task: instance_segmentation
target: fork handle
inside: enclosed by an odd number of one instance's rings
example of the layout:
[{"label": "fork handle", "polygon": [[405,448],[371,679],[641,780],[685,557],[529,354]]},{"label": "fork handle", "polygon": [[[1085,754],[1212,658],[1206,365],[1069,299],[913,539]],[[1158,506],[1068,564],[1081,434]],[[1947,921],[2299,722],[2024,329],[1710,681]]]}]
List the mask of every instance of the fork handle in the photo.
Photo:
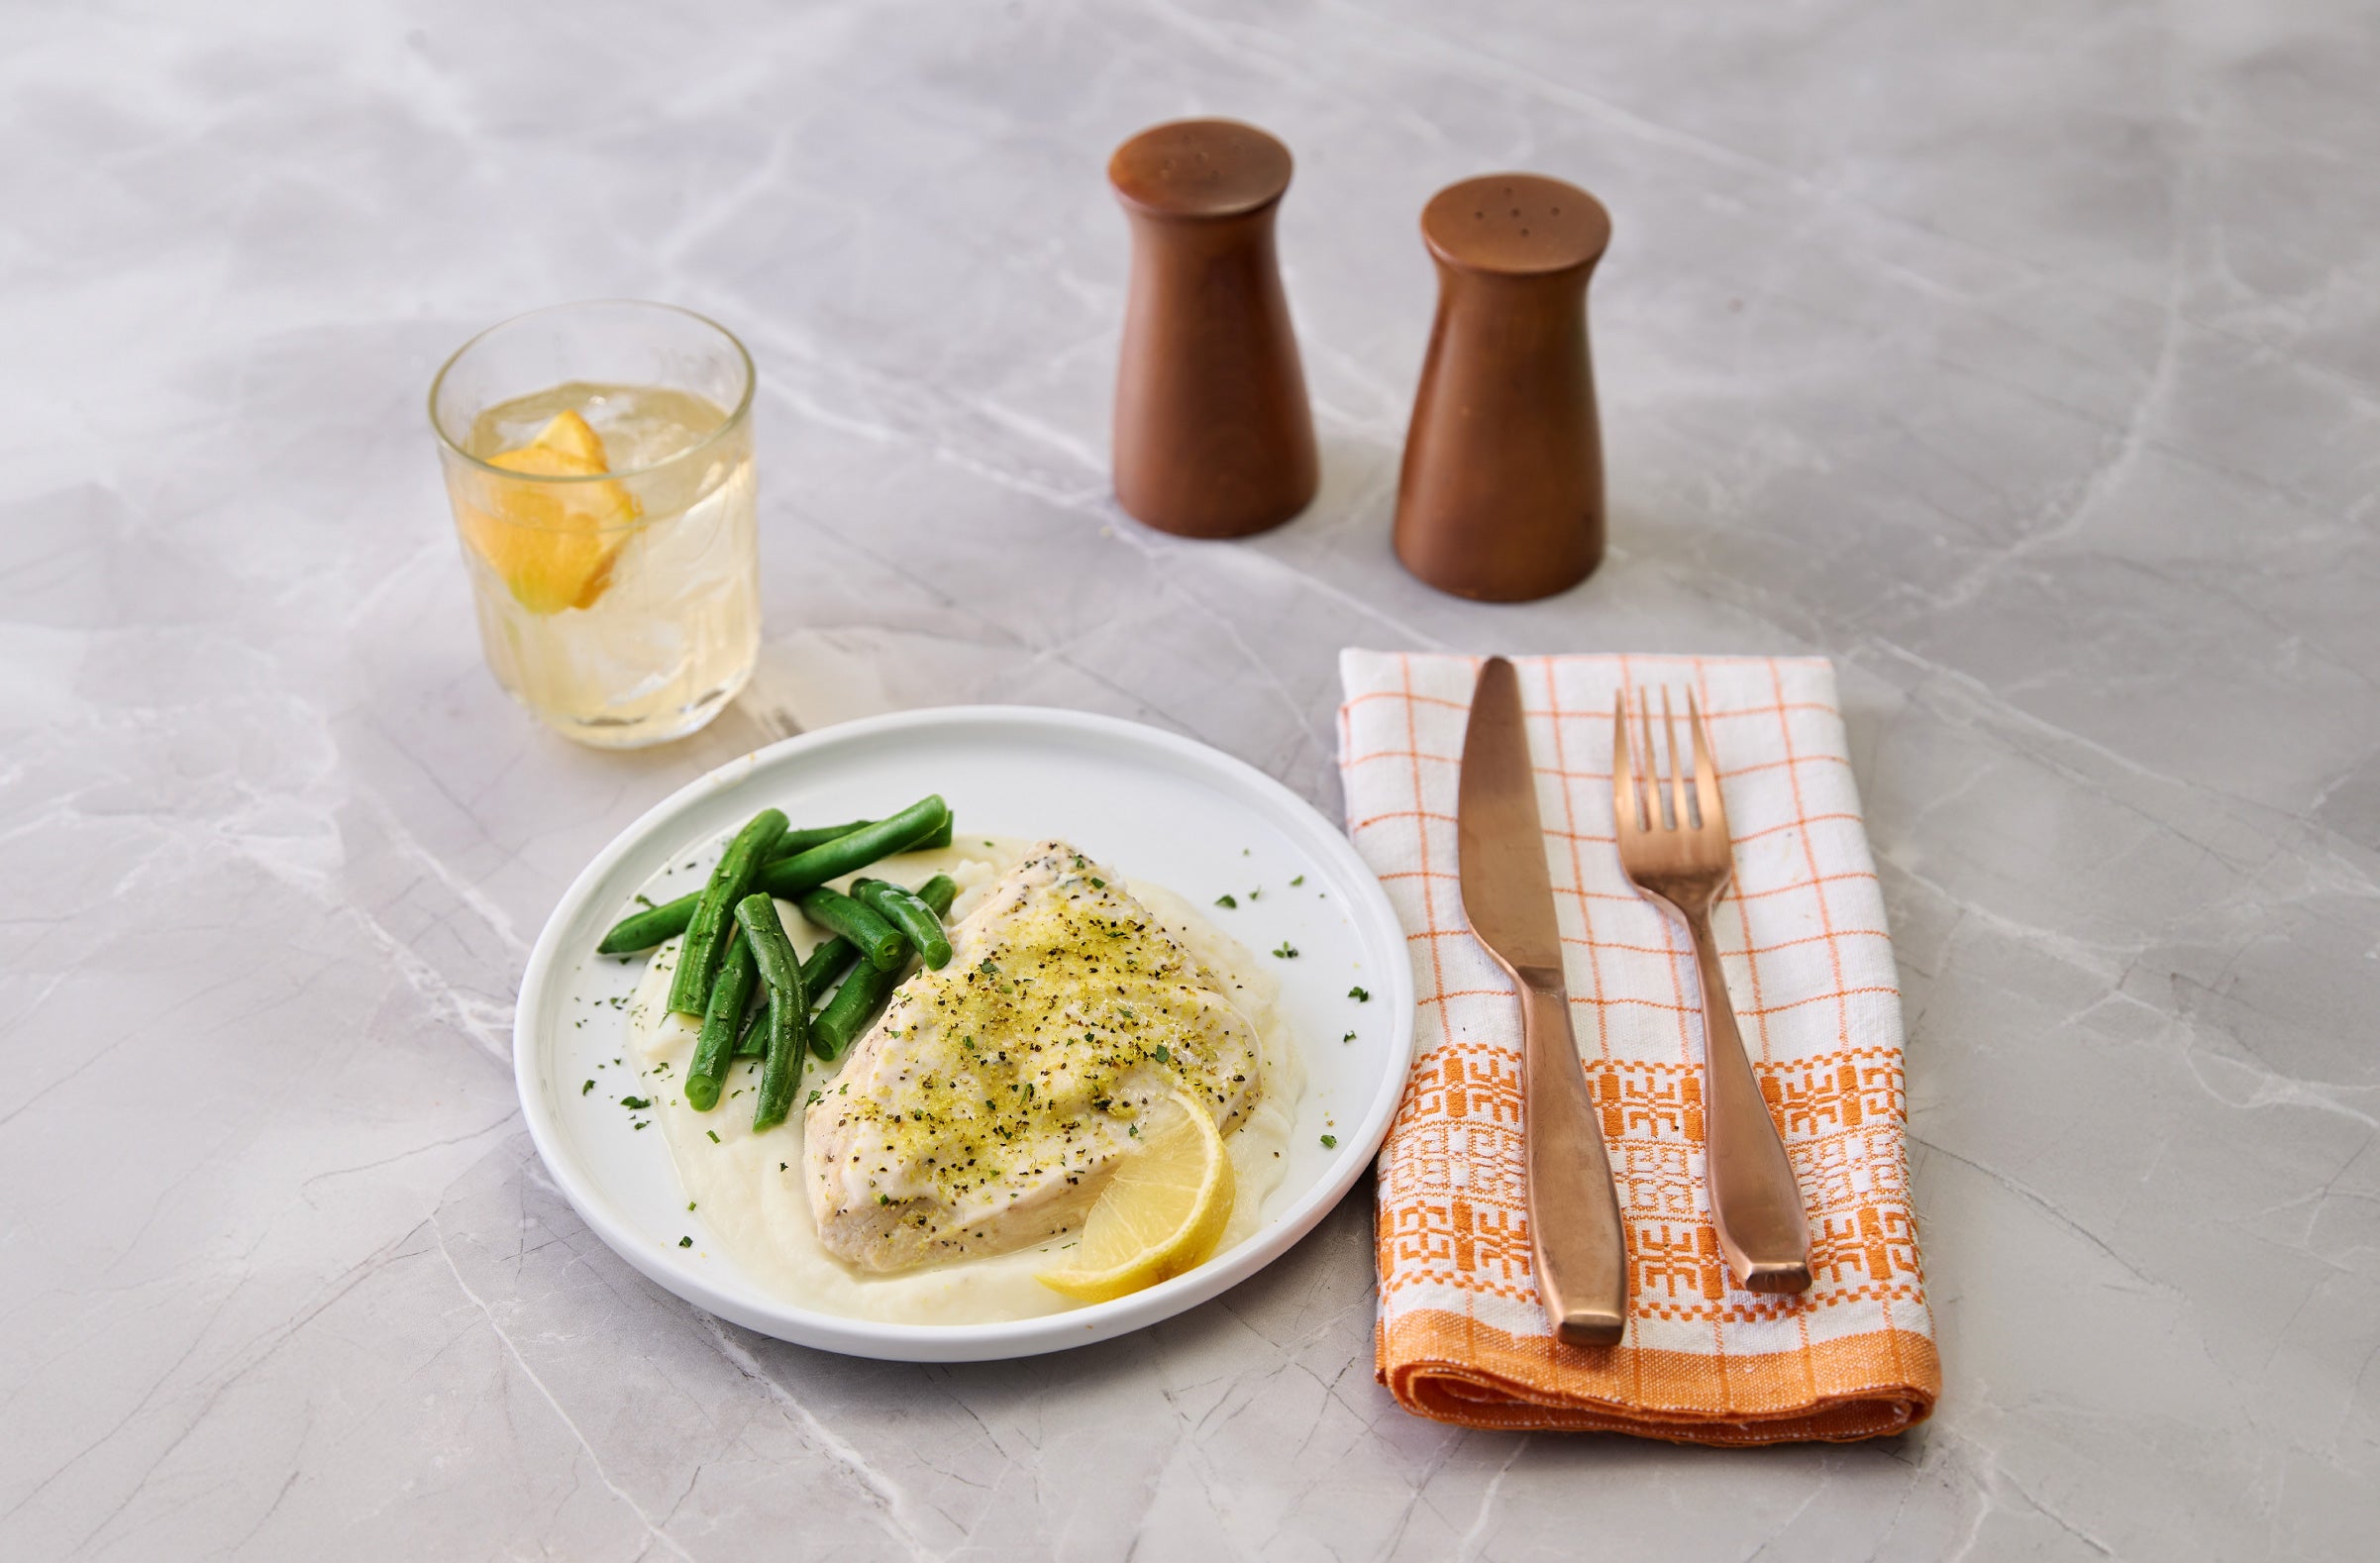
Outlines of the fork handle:
[{"label": "fork handle", "polygon": [[1532,1252],[1542,1302],[1554,1332],[1566,1345],[1617,1345],[1624,1334],[1628,1289],[1625,1243],[1605,1143],[1575,1043],[1567,997],[1559,973],[1515,972],[1521,993],[1524,1049],[1523,1101],[1527,1172],[1526,1194]]},{"label": "fork handle", "polygon": [[1746,1055],[1729,998],[1707,907],[1680,907],[1695,946],[1702,993],[1706,1046],[1706,1143],[1707,1176],[1719,1245],[1745,1289],[1758,1293],[1800,1293],[1811,1285],[1809,1228],[1800,1190],[1779,1132]]}]

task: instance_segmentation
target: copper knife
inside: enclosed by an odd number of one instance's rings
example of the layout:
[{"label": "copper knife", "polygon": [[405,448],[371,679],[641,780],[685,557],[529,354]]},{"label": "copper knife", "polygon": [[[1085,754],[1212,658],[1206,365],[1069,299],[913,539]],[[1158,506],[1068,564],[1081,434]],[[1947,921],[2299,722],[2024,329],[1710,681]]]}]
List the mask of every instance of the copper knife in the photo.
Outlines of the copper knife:
[{"label": "copper knife", "polygon": [[1627,1270],[1620,1214],[1604,1142],[1572,1032],[1561,946],[1516,673],[1509,661],[1493,657],[1482,668],[1475,688],[1460,771],[1458,821],[1461,899],[1473,933],[1511,977],[1521,1002],[1527,1210],[1536,1276],[1549,1322],[1562,1342],[1575,1345],[1618,1344],[1626,1319]]}]

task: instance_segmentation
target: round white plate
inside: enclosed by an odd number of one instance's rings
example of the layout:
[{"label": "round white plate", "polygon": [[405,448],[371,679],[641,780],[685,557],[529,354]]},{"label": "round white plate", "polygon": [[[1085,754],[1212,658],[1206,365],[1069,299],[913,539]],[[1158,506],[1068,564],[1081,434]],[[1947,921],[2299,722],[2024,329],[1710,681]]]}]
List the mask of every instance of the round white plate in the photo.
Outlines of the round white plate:
[{"label": "round white plate", "polygon": [[[1216,1296],[1289,1250],[1348,1191],[1379,1146],[1402,1089],[1412,1046],[1412,990],[1405,938],[1378,882],[1336,827],[1273,779],[1203,744],[1116,718],[1032,707],[955,707],[860,720],[784,741],[720,768],[665,800],[614,840],[568,889],[534,946],[515,1015],[516,1082],[530,1131],[558,1185],[595,1233],[647,1276],[687,1301],[743,1326],[806,1346],[890,1360],[953,1361],[1021,1356],[1088,1343],[1148,1325]],[[1293,945],[1298,956],[1274,960],[1307,1078],[1283,1181],[1255,1234],[1183,1277],[1109,1302],[1021,1321],[953,1325],[885,1324],[823,1311],[756,1283],[689,1216],[663,1135],[635,1131],[614,1091],[581,1092],[581,1084],[628,1050],[623,1005],[642,968],[594,955],[597,939],[644,892],[659,900],[700,886],[725,837],[763,806],[781,807],[796,825],[879,815],[936,791],[952,805],[959,831],[1036,839],[1061,835],[1126,876],[1168,886],[1201,907],[1229,891],[1240,906],[1209,915],[1255,953]]]}]

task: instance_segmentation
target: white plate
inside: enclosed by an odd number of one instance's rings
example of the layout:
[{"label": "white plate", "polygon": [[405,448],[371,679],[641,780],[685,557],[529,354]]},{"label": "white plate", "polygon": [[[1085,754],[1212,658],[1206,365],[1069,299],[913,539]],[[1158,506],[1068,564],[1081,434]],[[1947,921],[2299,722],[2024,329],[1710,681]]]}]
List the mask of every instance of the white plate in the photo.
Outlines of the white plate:
[{"label": "white plate", "polygon": [[[516,1081],[530,1131],[557,1183],[590,1228],[645,1275],[689,1302],[746,1327],[811,1347],[891,1360],[954,1361],[1021,1356],[1088,1343],[1148,1325],[1216,1296],[1280,1256],[1315,1225],[1360,1176],[1384,1136],[1406,1076],[1412,1043],[1412,990],[1405,938],[1380,885],[1338,829],[1291,791],[1246,764],[1193,741],[1110,717],[1032,707],[961,707],[910,712],[854,722],[787,740],[722,767],[662,802],[607,846],[569,888],[533,948],[515,1016]],[[1114,1302],[1021,1321],[954,1325],[882,1324],[813,1309],[759,1285],[715,1241],[680,1247],[692,1223],[662,1133],[634,1131],[615,1092],[581,1094],[599,1064],[627,1056],[623,1002],[642,967],[595,956],[597,938],[645,892],[658,899],[699,886],[725,837],[762,806],[779,806],[797,825],[880,814],[937,790],[950,802],[961,833],[1067,838],[1127,876],[1171,887],[1200,906],[1229,891],[1241,901],[1217,923],[1259,953],[1289,941],[1300,954],[1275,963],[1307,1077],[1283,1181],[1255,1234],[1187,1275]]]}]

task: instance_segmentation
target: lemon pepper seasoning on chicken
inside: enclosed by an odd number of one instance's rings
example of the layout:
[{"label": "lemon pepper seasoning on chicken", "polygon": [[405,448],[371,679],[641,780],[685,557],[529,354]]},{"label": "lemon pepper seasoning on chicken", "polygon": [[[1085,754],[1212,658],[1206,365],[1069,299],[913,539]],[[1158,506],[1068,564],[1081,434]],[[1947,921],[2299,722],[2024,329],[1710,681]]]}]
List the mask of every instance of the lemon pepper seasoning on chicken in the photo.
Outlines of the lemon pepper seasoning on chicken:
[{"label": "lemon pepper seasoning on chicken", "polygon": [[1257,1035],[1206,972],[1108,872],[1060,840],[1039,843],[954,932],[951,963],[911,979],[806,1117],[804,1164],[811,1205],[826,1249],[860,1268],[880,1272],[1032,1245],[1077,1226],[1135,1138],[1139,1109],[1167,1092],[1184,1091],[1227,1130],[1253,1105],[1259,1092]]}]

